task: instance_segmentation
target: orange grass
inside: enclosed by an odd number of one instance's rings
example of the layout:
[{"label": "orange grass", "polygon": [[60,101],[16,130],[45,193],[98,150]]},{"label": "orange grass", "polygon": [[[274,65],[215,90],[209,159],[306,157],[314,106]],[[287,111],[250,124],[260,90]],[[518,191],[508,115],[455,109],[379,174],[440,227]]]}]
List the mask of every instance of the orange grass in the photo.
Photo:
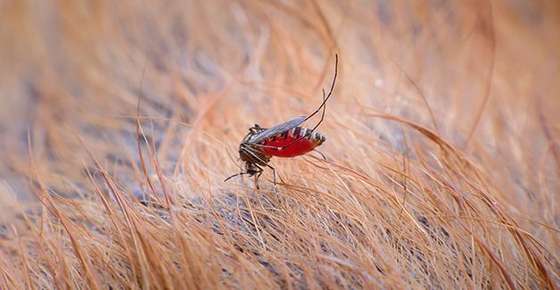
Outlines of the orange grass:
[{"label": "orange grass", "polygon": [[[0,289],[529,289],[554,289],[560,287],[560,207],[558,199],[560,176],[560,85],[558,74],[560,63],[560,6],[557,1],[162,1],[72,1],[40,2],[8,0],[0,3],[0,159]],[[319,129],[328,139],[320,148],[327,160],[314,153],[299,158],[271,160],[283,181],[274,188],[269,170],[261,177],[259,191],[247,177],[223,182],[224,178],[241,170],[236,150],[247,129],[256,122],[265,127],[314,111],[321,101],[321,89],[330,85],[335,52],[340,56],[340,72],[334,96],[328,103],[326,120]]]}]

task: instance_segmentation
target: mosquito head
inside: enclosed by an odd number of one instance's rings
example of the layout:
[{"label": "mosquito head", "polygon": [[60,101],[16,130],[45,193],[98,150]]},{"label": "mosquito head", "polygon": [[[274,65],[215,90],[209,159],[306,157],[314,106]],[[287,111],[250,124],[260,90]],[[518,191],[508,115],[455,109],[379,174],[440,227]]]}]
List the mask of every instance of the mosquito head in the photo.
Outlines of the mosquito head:
[{"label": "mosquito head", "polygon": [[224,182],[226,182],[232,178],[238,176],[246,175],[253,176],[263,171],[261,167],[260,168],[257,164],[250,162],[246,162],[246,171],[235,174],[225,179]]},{"label": "mosquito head", "polygon": [[262,171],[262,169],[257,165],[255,163],[247,162],[246,165],[246,173],[250,176],[252,176]]},{"label": "mosquito head", "polygon": [[252,136],[253,135],[258,133],[264,130],[266,130],[259,125],[258,124],[254,124],[254,126],[249,128],[249,132],[248,134]]}]

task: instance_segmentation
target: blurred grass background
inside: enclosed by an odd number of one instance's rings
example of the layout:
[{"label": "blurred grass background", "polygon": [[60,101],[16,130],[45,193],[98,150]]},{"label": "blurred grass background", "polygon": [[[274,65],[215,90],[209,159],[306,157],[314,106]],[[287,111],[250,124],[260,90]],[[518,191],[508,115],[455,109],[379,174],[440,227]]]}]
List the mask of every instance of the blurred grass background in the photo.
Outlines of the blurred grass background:
[{"label": "blurred grass background", "polygon": [[[5,1],[0,2],[0,198],[2,289],[47,285],[91,288],[105,283],[133,288],[275,288],[436,288],[553,287],[559,284],[558,250],[560,151],[558,144],[560,125],[560,5],[559,1],[160,1]],[[321,149],[331,161],[325,163],[312,157],[272,161],[286,182],[275,196],[268,173],[265,192],[254,192],[251,182],[222,183],[224,178],[238,171],[237,145],[249,126],[256,122],[265,127],[311,111],[320,103],[321,91],[332,78],[334,54],[338,53],[342,64],[335,96],[328,105],[326,122],[319,129],[328,137]],[[152,261],[156,254],[133,247],[136,234],[106,231],[108,221],[119,214],[101,206],[101,195],[116,201],[119,194],[131,202],[116,212],[134,211],[142,231],[171,238],[153,241],[165,254]],[[133,195],[173,195],[176,213],[166,215],[133,203]],[[142,127],[147,139],[136,140],[136,108],[139,96]],[[73,255],[64,270],[44,266],[58,264],[46,258]],[[73,231],[96,235],[95,242],[74,242],[71,237]],[[230,247],[238,247],[247,260],[228,261]],[[139,141],[147,160],[147,174],[142,170],[137,151]],[[177,244],[190,255],[174,261]],[[248,239],[244,245],[232,246],[237,233]],[[107,257],[104,251],[115,254],[129,249],[128,257]],[[183,248],[187,244],[199,250],[201,258]],[[102,264],[114,258],[120,261],[107,269]],[[80,258],[80,251],[90,253],[91,261]],[[207,237],[229,231],[229,238]],[[190,264],[201,268],[185,275]],[[201,233],[184,237],[176,231]],[[215,220],[231,225],[223,230]],[[58,214],[56,204],[67,210]],[[169,218],[183,222],[166,224]]]}]

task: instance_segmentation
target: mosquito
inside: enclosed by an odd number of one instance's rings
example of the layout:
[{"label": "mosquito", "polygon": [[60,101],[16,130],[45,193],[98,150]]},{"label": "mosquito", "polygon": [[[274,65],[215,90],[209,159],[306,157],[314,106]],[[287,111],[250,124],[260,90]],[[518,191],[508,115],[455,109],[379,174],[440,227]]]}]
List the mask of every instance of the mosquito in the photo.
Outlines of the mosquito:
[{"label": "mosquito", "polygon": [[[335,55],[335,71],[329,92],[325,96],[325,90],[322,91],[323,95],[323,100],[321,104],[314,112],[307,116],[298,116],[288,121],[269,128],[264,128],[256,124],[250,128],[248,133],[242,140],[239,147],[239,154],[241,161],[245,162],[245,171],[232,175],[223,181],[227,181],[233,177],[245,175],[254,176],[257,189],[258,189],[258,180],[264,171],[263,167],[269,167],[273,172],[273,181],[276,185],[276,169],[268,163],[273,156],[287,158],[298,156],[305,154],[312,151],[325,142],[326,138],[316,130],[324,119],[326,108],[326,103],[333,93],[338,73],[338,55]],[[306,121],[319,113],[322,109],[321,117],[318,123],[311,129],[305,128],[300,126]]]}]

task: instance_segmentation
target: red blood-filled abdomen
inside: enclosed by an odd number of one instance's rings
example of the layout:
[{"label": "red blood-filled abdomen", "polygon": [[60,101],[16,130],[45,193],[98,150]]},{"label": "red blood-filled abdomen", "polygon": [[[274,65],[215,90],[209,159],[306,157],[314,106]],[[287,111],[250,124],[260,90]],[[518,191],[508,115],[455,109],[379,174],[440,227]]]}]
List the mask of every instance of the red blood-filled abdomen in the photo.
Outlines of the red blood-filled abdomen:
[{"label": "red blood-filled abdomen", "polygon": [[276,138],[263,142],[262,145],[276,147],[284,147],[279,150],[276,148],[267,147],[263,147],[262,150],[265,154],[280,157],[293,157],[305,154],[311,151],[320,144],[317,141],[306,138],[295,137],[289,135],[283,138]]}]

